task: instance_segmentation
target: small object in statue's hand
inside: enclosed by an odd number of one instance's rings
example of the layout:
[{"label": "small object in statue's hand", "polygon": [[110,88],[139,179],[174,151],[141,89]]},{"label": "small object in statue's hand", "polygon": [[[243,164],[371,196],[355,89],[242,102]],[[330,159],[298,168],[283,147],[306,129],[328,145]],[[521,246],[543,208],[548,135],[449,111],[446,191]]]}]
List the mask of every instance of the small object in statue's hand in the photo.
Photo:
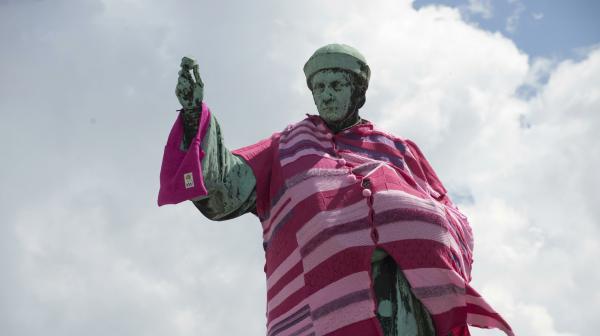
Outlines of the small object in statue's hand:
[{"label": "small object in statue's hand", "polygon": [[195,65],[197,68],[197,64],[195,60],[191,58],[184,56],[181,61],[180,67],[185,70],[191,70]]},{"label": "small object in statue's hand", "polygon": [[[182,111],[181,115],[184,131],[184,148],[187,149],[198,130],[198,123],[200,116],[203,97],[203,83],[198,70],[198,65],[194,59],[187,57],[183,57],[181,61],[178,81],[175,92],[178,99],[182,107]],[[190,74],[190,70],[193,70],[194,77]]]}]

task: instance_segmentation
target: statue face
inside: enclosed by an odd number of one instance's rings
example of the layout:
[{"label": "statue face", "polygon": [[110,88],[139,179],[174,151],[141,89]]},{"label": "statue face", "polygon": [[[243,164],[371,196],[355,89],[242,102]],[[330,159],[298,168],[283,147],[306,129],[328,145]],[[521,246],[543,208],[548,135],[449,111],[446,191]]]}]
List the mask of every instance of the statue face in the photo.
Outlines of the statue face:
[{"label": "statue face", "polygon": [[343,120],[348,113],[351,102],[353,87],[351,80],[350,75],[344,71],[340,70],[329,69],[317,72],[311,79],[313,98],[321,118],[328,124],[334,124]]}]

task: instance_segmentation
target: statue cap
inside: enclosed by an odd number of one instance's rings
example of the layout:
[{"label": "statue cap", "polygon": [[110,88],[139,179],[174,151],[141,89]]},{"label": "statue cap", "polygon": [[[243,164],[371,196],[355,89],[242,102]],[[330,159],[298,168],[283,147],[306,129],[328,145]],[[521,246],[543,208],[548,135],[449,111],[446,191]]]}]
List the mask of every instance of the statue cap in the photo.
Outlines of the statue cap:
[{"label": "statue cap", "polygon": [[343,44],[328,44],[316,50],[306,63],[303,69],[307,80],[307,84],[310,89],[310,81],[313,75],[319,71],[329,69],[339,69],[348,71],[356,74],[360,78],[362,79],[367,87],[370,77],[370,69],[366,62],[365,57],[356,49],[350,46]]}]

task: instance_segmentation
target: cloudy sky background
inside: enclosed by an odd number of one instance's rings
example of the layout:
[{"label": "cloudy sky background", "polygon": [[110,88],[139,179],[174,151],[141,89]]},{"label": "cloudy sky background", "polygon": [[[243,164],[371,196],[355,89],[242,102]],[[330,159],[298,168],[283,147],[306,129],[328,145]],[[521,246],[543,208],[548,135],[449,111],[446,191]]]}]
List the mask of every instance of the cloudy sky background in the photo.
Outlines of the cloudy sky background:
[{"label": "cloudy sky background", "polygon": [[[474,285],[521,335],[594,335],[600,328],[600,273],[597,260],[600,255],[600,178],[597,174],[600,159],[600,42],[599,5],[593,1],[450,0],[444,1],[323,1],[283,2],[94,0],[78,1],[32,1],[0,0],[0,186],[0,335],[265,335],[265,290],[260,223],[251,215],[220,223],[207,221],[189,204],[157,208],[158,177],[163,147],[179,106],[174,92],[181,55],[197,57],[205,84],[205,99],[221,123],[230,149],[250,144],[315,111],[300,68],[316,48],[333,41],[356,46],[366,57],[374,73],[362,115],[388,131],[417,141],[461,208],[470,217],[475,235]],[[501,335],[494,331],[473,331],[474,335]]]}]

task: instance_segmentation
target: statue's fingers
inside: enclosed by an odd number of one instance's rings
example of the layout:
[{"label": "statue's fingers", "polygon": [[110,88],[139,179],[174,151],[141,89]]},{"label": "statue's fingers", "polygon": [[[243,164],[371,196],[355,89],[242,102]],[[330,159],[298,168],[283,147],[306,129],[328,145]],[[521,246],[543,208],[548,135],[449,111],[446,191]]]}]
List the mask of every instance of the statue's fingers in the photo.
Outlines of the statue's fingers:
[{"label": "statue's fingers", "polygon": [[188,70],[197,64],[195,60],[193,58],[184,56],[182,59],[180,66],[182,67],[182,69]]},{"label": "statue's fingers", "polygon": [[193,72],[195,80],[195,83],[199,85],[200,87],[204,87],[204,86],[203,82],[199,73],[198,67],[196,64],[193,68]]},{"label": "statue's fingers", "polygon": [[179,77],[184,79],[191,84],[195,83],[194,82],[194,80],[188,70],[183,71],[182,69],[182,72]]},{"label": "statue's fingers", "polygon": [[201,86],[197,85],[194,90],[193,94],[193,98],[196,105],[200,105],[203,100],[203,89]]},{"label": "statue's fingers", "polygon": [[193,79],[189,78],[185,76],[181,76],[178,78],[178,82],[177,85],[183,88],[187,88],[191,90],[195,85]]}]

